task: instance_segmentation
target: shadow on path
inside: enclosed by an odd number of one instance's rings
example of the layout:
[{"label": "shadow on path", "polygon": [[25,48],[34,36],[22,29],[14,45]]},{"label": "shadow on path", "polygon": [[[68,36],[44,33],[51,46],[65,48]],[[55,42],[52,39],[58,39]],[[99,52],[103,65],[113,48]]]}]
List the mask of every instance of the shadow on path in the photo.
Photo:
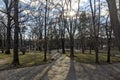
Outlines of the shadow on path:
[{"label": "shadow on path", "polygon": [[70,67],[66,80],[78,80],[77,77],[75,68],[74,64],[74,60],[70,59]]},{"label": "shadow on path", "polygon": [[48,77],[48,72],[54,64],[53,62],[52,64],[50,64],[41,77],[38,79],[36,80],[49,80]]}]

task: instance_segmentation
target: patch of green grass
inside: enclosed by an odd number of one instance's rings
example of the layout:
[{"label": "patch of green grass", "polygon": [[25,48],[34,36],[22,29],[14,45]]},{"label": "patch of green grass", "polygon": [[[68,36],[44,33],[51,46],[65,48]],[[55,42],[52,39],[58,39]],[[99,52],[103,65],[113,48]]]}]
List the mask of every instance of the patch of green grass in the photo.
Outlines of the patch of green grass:
[{"label": "patch of green grass", "polygon": [[9,58],[7,57],[12,57],[12,55],[8,55],[1,53],[0,55],[0,59]]},{"label": "patch of green grass", "polygon": [[[75,57],[75,61],[83,63],[95,63],[95,53],[93,51],[92,54],[86,53],[84,54],[77,52],[74,53]],[[99,53],[99,62],[101,63],[105,63],[107,60],[107,54],[105,53]],[[111,55],[111,62],[113,63],[120,62],[120,57],[112,57]],[[69,52],[65,55],[70,56],[70,53]]]},{"label": "patch of green grass", "polygon": [[[50,56],[51,55],[47,54],[47,59],[48,61],[47,62],[43,62],[44,55],[43,52],[36,52],[36,57],[34,52],[25,53],[27,54],[23,55],[20,51],[19,55],[19,59],[20,65],[21,67],[30,66],[36,65],[45,64],[50,62]],[[12,63],[13,57],[13,53],[9,54],[11,55],[1,54],[0,55],[0,70],[7,69],[9,68],[11,63]],[[35,62],[36,62],[36,63],[35,64]]]}]

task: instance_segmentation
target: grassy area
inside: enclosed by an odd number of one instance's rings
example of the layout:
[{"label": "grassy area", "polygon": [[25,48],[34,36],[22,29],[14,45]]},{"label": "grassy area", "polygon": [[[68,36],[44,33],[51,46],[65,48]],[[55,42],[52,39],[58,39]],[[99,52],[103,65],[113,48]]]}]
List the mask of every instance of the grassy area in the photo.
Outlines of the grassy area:
[{"label": "grassy area", "polygon": [[[45,64],[50,62],[50,56],[48,53],[47,57],[48,61],[47,62],[43,62],[43,56],[44,56],[43,52],[36,52],[36,54],[32,52],[28,52],[24,55],[21,53],[19,53],[19,57],[20,67],[23,67],[36,65]],[[11,65],[13,58],[13,54],[11,53],[10,55],[2,54],[1,52],[0,57],[0,70],[7,69],[8,69],[12,66]]]},{"label": "grassy area", "polygon": [[[86,63],[95,63],[95,53],[93,51],[92,54],[87,53],[83,54],[79,52],[75,52],[74,56],[75,54],[75,59],[77,62]],[[106,63],[107,59],[107,54],[105,53],[99,53],[99,59],[100,63]],[[120,62],[120,57],[113,57],[112,55],[111,60],[112,63]],[[70,53],[68,51],[67,56],[70,56]]]}]

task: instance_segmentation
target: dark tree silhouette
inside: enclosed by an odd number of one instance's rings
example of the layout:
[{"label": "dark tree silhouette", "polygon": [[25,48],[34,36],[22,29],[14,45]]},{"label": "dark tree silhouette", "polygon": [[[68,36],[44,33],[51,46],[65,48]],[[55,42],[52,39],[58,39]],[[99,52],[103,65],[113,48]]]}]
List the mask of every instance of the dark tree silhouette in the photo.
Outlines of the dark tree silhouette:
[{"label": "dark tree silhouette", "polygon": [[7,54],[11,54],[10,53],[11,41],[10,43],[11,39],[11,31],[12,25],[11,27],[11,22],[13,19],[11,15],[12,10],[13,6],[13,0],[3,0],[3,3],[4,1],[6,11],[4,11],[0,10],[2,12],[6,14],[7,16],[7,26],[6,24],[7,32],[7,36],[6,45],[6,49],[5,53]]},{"label": "dark tree silhouette", "polygon": [[18,50],[18,43],[19,45],[18,41],[19,43],[18,34],[20,29],[19,28],[18,14],[18,6],[19,0],[14,0],[14,20],[15,24],[14,35],[14,53],[13,60],[12,64],[16,66],[19,65],[19,61]]},{"label": "dark tree silhouette", "polygon": [[45,20],[44,33],[45,33],[44,36],[44,41],[45,39],[44,46],[44,61],[48,60],[47,59],[46,55],[47,53],[47,31],[46,33],[47,29],[47,0],[46,1],[45,14]]},{"label": "dark tree silhouette", "polygon": [[120,24],[118,18],[118,14],[116,5],[116,1],[114,0],[106,0],[108,4],[109,11],[110,15],[110,20],[112,28],[113,28],[114,34],[116,38],[117,46],[120,47],[120,40],[119,42],[120,38]]}]

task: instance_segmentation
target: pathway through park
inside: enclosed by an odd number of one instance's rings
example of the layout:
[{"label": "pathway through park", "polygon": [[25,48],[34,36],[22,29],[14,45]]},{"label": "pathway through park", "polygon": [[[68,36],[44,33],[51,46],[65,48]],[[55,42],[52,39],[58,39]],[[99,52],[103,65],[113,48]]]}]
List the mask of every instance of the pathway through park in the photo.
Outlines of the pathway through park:
[{"label": "pathway through park", "polygon": [[[85,64],[85,63],[77,63],[77,62],[70,60],[70,58],[65,56],[66,56],[61,54],[60,57],[56,61],[54,61],[52,63],[38,66],[28,67],[27,68],[19,68],[19,69],[5,70],[5,71],[0,71],[0,80],[117,80],[117,79],[115,79],[115,78],[117,75],[120,75],[120,63],[117,64],[97,65],[96,64]],[[119,78],[118,80],[120,80]]]}]

